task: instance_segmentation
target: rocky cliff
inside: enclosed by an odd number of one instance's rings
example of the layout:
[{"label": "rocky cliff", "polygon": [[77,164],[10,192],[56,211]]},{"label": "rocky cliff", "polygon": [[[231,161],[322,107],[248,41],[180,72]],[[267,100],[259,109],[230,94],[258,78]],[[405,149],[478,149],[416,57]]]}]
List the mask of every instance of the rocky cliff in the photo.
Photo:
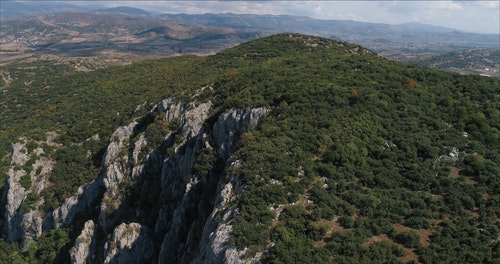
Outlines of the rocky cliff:
[{"label": "rocky cliff", "polygon": [[[33,163],[33,174],[23,167],[30,157],[22,141],[12,145],[11,166],[7,173],[7,181],[3,195],[5,206],[2,218],[2,235],[9,241],[19,241],[25,248],[44,231],[78,225],[82,229],[74,240],[68,253],[71,263],[130,263],[147,262],[170,263],[241,263],[243,252],[236,251],[236,247],[226,245],[231,232],[231,219],[238,212],[231,207],[231,201],[244,191],[244,187],[235,175],[227,175],[226,170],[232,166],[238,166],[238,161],[232,161],[231,157],[242,134],[258,125],[260,120],[269,113],[266,108],[246,109],[235,109],[221,113],[214,109],[210,101],[202,103],[186,103],[172,98],[160,101],[146,116],[114,130],[102,160],[101,173],[95,180],[79,188],[77,193],[65,199],[63,203],[51,212],[41,212],[36,205],[43,203],[43,196],[38,196],[34,206],[20,209],[29,192],[40,193],[48,182],[52,162],[41,157]],[[153,144],[152,131],[161,126],[160,140]],[[30,177],[31,185],[22,187],[22,177]]]}]

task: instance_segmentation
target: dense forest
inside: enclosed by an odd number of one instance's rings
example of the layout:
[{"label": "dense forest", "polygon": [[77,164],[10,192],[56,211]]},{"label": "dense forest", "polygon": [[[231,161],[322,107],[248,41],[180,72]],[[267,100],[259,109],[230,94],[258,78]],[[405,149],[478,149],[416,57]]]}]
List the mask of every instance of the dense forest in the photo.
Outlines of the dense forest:
[{"label": "dense forest", "polygon": [[[466,76],[389,61],[359,46],[317,37],[292,34],[280,34],[248,42],[207,57],[188,56],[151,60],[85,73],[72,71],[71,65],[56,65],[45,61],[11,63],[2,67],[0,122],[1,172],[4,176],[12,166],[11,144],[24,141],[30,159],[21,169],[29,171],[37,169],[32,162],[40,156],[56,161],[47,186],[40,193],[29,192],[20,209],[26,211],[36,207],[45,212],[51,212],[83,185],[96,178],[101,170],[102,157],[114,129],[148,116],[155,120],[144,132],[153,149],[160,146],[165,134],[177,126],[172,122],[167,124],[157,117],[151,117],[153,105],[164,98],[213,103],[210,114],[214,116],[229,109],[263,107],[271,110],[257,128],[242,134],[232,159],[240,165],[221,172],[224,179],[236,174],[244,185],[244,192],[230,204],[239,211],[231,222],[232,232],[229,243],[246,252],[245,257],[258,257],[262,263],[496,263],[500,260],[500,79],[475,76]],[[83,224],[77,221],[65,228],[46,231],[22,251],[17,241],[0,240],[0,263],[57,263],[70,261],[65,255],[81,230]],[[193,173],[202,174],[214,169],[214,154],[206,148],[198,157]],[[32,185],[30,177],[22,176],[20,182],[26,190]],[[144,198],[145,194],[135,193],[130,198]],[[209,118],[205,125],[209,130],[214,120]],[[5,214],[4,196],[0,213]],[[199,93],[202,86],[211,88]]]}]

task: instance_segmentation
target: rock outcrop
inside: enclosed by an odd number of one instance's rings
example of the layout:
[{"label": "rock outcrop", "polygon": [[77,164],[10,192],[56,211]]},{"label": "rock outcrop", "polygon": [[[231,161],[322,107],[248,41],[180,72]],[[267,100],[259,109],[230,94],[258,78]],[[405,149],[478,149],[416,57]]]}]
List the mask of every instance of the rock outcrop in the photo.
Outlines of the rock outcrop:
[{"label": "rock outcrop", "polygon": [[[228,183],[219,186],[218,194],[214,206],[213,210],[206,222],[200,243],[199,253],[192,263],[242,263],[241,258],[244,252],[238,251],[234,245],[226,245],[232,231],[232,228],[229,222],[236,214],[236,210],[230,207],[230,202],[237,196],[243,194],[243,186],[236,176],[234,174]],[[231,165],[234,166],[238,166],[237,161]]]},{"label": "rock outcrop", "polygon": [[153,251],[153,244],[147,237],[147,227],[141,225],[137,223],[133,223],[127,224],[123,223],[115,228],[110,241],[107,242],[104,249],[104,254],[105,256],[104,263],[116,264],[121,263],[147,263],[152,259]]},{"label": "rock outcrop", "polygon": [[10,242],[15,241],[20,242],[21,248],[26,249],[31,242],[37,237],[41,235],[43,230],[43,213],[37,208],[43,203],[43,199],[34,200],[33,197],[28,203],[26,200],[30,194],[34,197],[38,197],[47,184],[47,179],[53,168],[54,162],[46,157],[40,157],[44,150],[40,148],[33,149],[30,156],[26,145],[27,139],[21,138],[19,143],[12,144],[11,161],[11,165],[7,172],[7,179],[2,200],[5,205],[5,209],[2,221],[2,234],[5,239]]},{"label": "rock outcrop", "polygon": [[[131,178],[133,164],[129,164],[129,156],[128,149],[131,137],[134,135],[134,130],[138,123],[137,122],[133,122],[128,125],[118,128],[113,134],[104,157],[103,168],[103,183],[105,190],[104,195],[102,199],[99,218],[99,224],[103,227],[107,228],[115,222],[111,219],[109,219],[111,213],[116,211],[120,206],[124,198],[124,192],[119,190],[123,183],[129,180],[133,181]],[[119,217],[117,214],[115,217]]]},{"label": "rock outcrop", "polygon": [[[243,253],[227,243],[232,229],[230,221],[238,212],[231,207],[231,201],[243,192],[244,188],[236,175],[231,176],[229,181],[221,177],[230,166],[238,166],[238,162],[231,163],[231,157],[242,134],[249,129],[255,129],[262,118],[268,114],[268,109],[263,108],[249,109],[236,109],[222,113],[213,113],[211,102],[189,104],[171,98],[160,101],[147,117],[116,129],[102,158],[102,169],[100,175],[93,181],[79,188],[76,194],[68,198],[57,208],[43,219],[41,212],[34,210],[24,214],[17,213],[28,193],[19,183],[20,178],[26,175],[25,171],[12,168],[8,171],[8,179],[3,198],[8,201],[5,212],[3,230],[9,241],[19,241],[25,237],[27,244],[40,235],[42,231],[70,226],[77,222],[83,227],[70,252],[71,263],[138,263],[142,262],[175,263],[239,263]],[[154,147],[150,146],[145,131],[158,117],[171,125],[169,131],[164,131],[162,143]],[[34,183],[31,191],[40,193],[46,183],[46,175],[50,173],[50,162],[34,163],[42,173],[31,175]],[[13,162],[20,163],[26,162],[29,158],[21,145],[13,145]],[[23,222],[32,222],[29,227],[17,228]]]},{"label": "rock outcrop", "polygon": [[27,154],[27,150],[24,143],[19,142],[17,143],[12,144],[11,149],[12,147],[11,155],[11,159],[13,164],[22,166],[23,164],[24,166],[29,159],[29,157]]},{"label": "rock outcrop", "polygon": [[96,243],[94,234],[95,228],[95,224],[92,220],[88,220],[85,224],[83,229],[81,233],[74,242],[74,246],[70,252],[71,263],[76,264],[92,263],[92,257],[95,253],[95,249],[91,247]]},{"label": "rock outcrop", "polygon": [[5,206],[5,211],[2,223],[2,233],[6,240],[11,242],[16,241],[20,241],[23,236],[21,226],[22,228],[22,211],[20,213],[21,205],[27,194],[25,188],[22,187],[19,182],[22,177],[26,177],[26,171],[22,169],[17,171],[13,166],[7,172],[7,181],[4,187],[4,192],[3,199]]},{"label": "rock outcrop", "polygon": [[237,109],[220,115],[213,127],[213,138],[218,150],[218,155],[224,160],[228,160],[234,148],[234,143],[241,135],[246,130],[254,129],[258,124],[262,117],[266,116],[269,110],[265,108],[257,108],[255,109]]}]

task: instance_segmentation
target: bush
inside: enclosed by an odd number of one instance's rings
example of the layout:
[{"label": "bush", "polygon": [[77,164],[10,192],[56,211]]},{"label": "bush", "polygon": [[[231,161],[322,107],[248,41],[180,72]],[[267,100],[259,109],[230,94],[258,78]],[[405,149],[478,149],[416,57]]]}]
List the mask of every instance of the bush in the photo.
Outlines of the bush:
[{"label": "bush", "polygon": [[401,233],[396,235],[394,238],[395,241],[409,248],[417,248],[421,246],[420,241],[420,236],[416,231],[412,230],[408,231],[405,231]]}]

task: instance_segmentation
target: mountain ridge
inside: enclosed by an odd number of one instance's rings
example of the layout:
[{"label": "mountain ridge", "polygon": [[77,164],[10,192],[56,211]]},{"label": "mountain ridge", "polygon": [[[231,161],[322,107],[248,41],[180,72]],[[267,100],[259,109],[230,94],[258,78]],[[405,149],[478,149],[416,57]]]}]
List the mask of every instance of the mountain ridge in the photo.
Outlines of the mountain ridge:
[{"label": "mountain ridge", "polygon": [[[398,25],[341,20],[321,20],[304,17],[285,15],[260,15],[238,14],[204,14],[200,15],[176,14],[160,14],[162,15],[146,16],[149,21],[160,20],[186,25],[195,25],[199,24],[212,27],[229,29],[258,31],[266,35],[286,32],[290,32],[329,37],[333,36],[344,41],[360,44],[378,52],[388,52],[392,50],[402,50],[406,46],[406,52],[431,52],[443,53],[453,50],[471,48],[489,48],[498,49],[499,45],[498,35],[494,35],[470,33],[422,24],[409,23]],[[249,40],[244,38],[241,42]]]},{"label": "mountain ridge", "polygon": [[0,259],[7,262],[64,263],[139,261],[157,263],[291,263],[327,263],[343,261],[495,262],[494,250],[498,245],[497,211],[499,123],[499,79],[459,75],[386,60],[358,45],[302,34],[279,34],[254,40],[206,57],[186,56],[142,61],[134,64],[85,73],[64,72],[64,65],[49,63],[45,71],[25,67],[34,63],[14,64],[5,69],[14,79],[2,88],[4,112],[0,115],[2,127],[1,145],[8,152],[2,158],[2,170],[5,174],[1,207],[2,237],[14,245],[1,240]]},{"label": "mountain ridge", "polygon": [[109,8],[101,9],[97,9],[90,12],[95,12],[114,13],[126,14],[135,15],[145,15],[147,16],[153,14],[145,10],[138,8],[129,7],[125,6],[120,6],[118,7]]}]

